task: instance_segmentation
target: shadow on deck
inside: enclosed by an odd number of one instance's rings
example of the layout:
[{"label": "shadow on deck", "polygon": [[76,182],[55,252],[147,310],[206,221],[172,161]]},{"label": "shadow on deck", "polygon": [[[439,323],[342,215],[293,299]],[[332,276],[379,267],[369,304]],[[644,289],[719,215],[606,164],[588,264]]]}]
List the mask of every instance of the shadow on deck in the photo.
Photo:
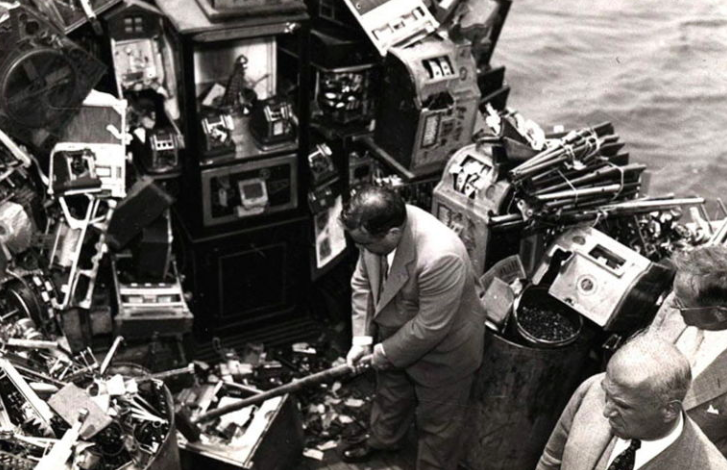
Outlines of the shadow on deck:
[{"label": "shadow on deck", "polygon": [[325,451],[323,460],[317,460],[305,457],[302,457],[299,465],[295,470],[414,470],[416,458],[416,442],[414,434],[412,432],[406,441],[403,449],[397,452],[384,452],[376,454],[370,461],[359,463],[349,463],[343,462],[337,449],[333,449]]}]

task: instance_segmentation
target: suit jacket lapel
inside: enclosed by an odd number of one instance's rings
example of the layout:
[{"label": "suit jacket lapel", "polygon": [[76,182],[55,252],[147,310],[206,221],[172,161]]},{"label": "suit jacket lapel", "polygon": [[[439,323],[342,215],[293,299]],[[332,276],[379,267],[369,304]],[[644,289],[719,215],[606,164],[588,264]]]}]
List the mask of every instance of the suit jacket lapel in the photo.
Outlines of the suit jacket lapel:
[{"label": "suit jacket lapel", "polygon": [[410,275],[408,269],[408,265],[415,260],[416,253],[416,249],[413,236],[414,224],[410,213],[403,233],[399,243],[384,287],[383,292],[376,305],[375,315],[379,313],[394,297],[407,281]]},{"label": "suit jacket lapel", "polygon": [[[617,439],[611,432],[609,427],[608,437],[609,436],[608,440],[602,448],[601,456],[596,456],[596,460],[592,464],[588,463],[589,467],[582,467],[585,468],[592,468],[595,470],[606,470],[607,468],[608,461],[612,453],[616,443]],[[600,439],[603,440],[603,435]]]},{"label": "suit jacket lapel", "polygon": [[717,358],[694,379],[690,388],[685,398],[683,406],[685,410],[689,410],[726,393],[727,393],[727,351],[723,351]]}]

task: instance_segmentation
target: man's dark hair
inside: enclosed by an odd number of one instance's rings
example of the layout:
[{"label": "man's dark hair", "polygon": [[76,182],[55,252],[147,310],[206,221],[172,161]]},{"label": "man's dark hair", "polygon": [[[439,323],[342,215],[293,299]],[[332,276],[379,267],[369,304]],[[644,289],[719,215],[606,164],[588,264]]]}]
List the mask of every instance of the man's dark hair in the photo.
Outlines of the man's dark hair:
[{"label": "man's dark hair", "polygon": [[698,299],[700,303],[706,306],[712,306],[727,305],[727,247],[720,245],[702,246],[689,251],[677,253],[672,259],[678,270],[677,275],[680,279],[681,283],[691,297]]},{"label": "man's dark hair", "polygon": [[340,219],[347,230],[363,229],[373,236],[383,236],[392,228],[402,226],[406,221],[407,216],[405,203],[399,194],[387,187],[367,185],[357,189],[343,208]]}]

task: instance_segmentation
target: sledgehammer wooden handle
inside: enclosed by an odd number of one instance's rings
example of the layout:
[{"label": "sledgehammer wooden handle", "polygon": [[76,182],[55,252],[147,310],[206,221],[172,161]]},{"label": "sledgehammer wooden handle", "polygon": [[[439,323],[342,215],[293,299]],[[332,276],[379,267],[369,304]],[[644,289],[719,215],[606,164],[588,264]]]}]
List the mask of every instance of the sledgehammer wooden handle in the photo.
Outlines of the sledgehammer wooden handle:
[{"label": "sledgehammer wooden handle", "polygon": [[366,369],[371,365],[372,355],[366,355],[359,360],[360,367],[353,368],[345,364],[341,365],[313,374],[287,384],[274,388],[232,404],[218,408],[198,416],[192,420],[193,424],[212,420],[228,413],[253,405],[261,403],[268,399],[297,391],[312,385],[316,385],[337,377],[352,374],[359,373]]}]

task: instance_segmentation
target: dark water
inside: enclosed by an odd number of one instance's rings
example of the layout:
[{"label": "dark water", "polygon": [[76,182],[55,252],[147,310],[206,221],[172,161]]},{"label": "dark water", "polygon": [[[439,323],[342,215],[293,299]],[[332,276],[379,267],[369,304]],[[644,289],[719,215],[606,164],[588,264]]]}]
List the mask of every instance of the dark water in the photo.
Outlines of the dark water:
[{"label": "dark water", "polygon": [[680,196],[697,194],[709,198],[722,197],[727,203],[727,1],[723,0],[515,0],[493,58],[493,64],[507,66],[506,77],[512,88],[509,105],[548,130],[555,124],[563,124],[568,130],[609,120],[613,123],[633,161],[647,164],[652,173],[650,195],[673,193]]}]

